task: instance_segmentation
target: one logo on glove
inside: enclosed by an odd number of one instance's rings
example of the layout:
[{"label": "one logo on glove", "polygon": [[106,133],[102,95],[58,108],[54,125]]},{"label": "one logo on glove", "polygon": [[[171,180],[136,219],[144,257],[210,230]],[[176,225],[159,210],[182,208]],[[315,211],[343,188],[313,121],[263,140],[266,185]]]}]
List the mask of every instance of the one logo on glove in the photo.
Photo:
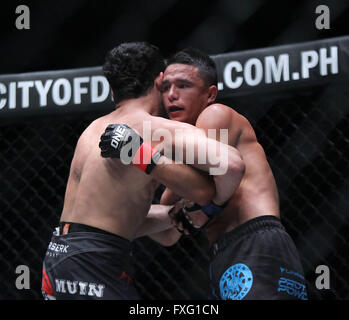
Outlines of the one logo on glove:
[{"label": "one logo on glove", "polygon": [[99,146],[101,150],[101,156],[105,158],[117,158],[121,160],[123,164],[129,164],[131,163],[139,169],[148,174],[153,170],[161,156],[160,152],[150,144],[144,141],[142,137],[138,135],[138,133],[126,125],[124,124],[112,124],[107,127],[100,140]]},{"label": "one logo on glove", "polygon": [[[125,164],[130,164],[133,159],[133,162],[138,161],[139,164],[143,159],[135,158],[137,152],[144,143],[142,138],[132,129],[126,125],[122,124],[115,124],[107,126],[105,132],[101,137],[99,145],[101,149],[101,153],[102,157],[118,158]],[[151,153],[149,152],[147,159],[150,164],[151,156],[150,158]]]},{"label": "one logo on glove", "polygon": [[119,145],[120,144],[118,143],[124,139],[125,131],[125,127],[121,126],[117,126],[114,131],[114,134],[112,138],[111,145],[113,148],[117,149]]},{"label": "one logo on glove", "polygon": [[230,267],[225,271],[220,280],[219,284],[221,297],[224,300],[242,300],[247,294],[250,290],[252,286],[253,282],[253,276],[251,271],[247,265],[239,263]]},{"label": "one logo on glove", "polygon": [[[154,166],[144,166],[153,163],[157,164],[159,159],[163,162],[164,161],[179,163],[193,164],[197,161],[200,164],[211,163],[209,171],[210,175],[222,175],[226,173],[228,168],[228,129],[219,129],[219,145],[216,140],[217,136],[216,130],[210,129],[206,137],[204,130],[194,129],[175,129],[174,136],[172,131],[163,128],[159,128],[152,130],[150,121],[143,121],[143,131],[141,135],[133,129],[125,124],[109,124],[101,136],[99,146],[101,150],[101,156],[104,158],[117,158],[121,160],[123,164],[140,164],[143,171]],[[219,156],[214,152],[207,151],[219,148]],[[160,141],[155,147],[151,145],[152,141]],[[165,157],[160,157],[160,153]]]}]

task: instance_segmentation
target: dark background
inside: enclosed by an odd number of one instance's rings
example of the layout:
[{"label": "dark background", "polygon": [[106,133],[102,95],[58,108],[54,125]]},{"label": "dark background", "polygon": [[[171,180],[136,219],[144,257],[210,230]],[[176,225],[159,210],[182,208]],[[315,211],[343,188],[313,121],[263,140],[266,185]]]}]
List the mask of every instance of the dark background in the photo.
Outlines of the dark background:
[{"label": "dark background", "polygon": [[[320,0],[285,0],[281,1],[253,0],[241,1],[235,0],[193,1],[177,0],[89,1],[85,0],[61,1],[2,1],[0,11],[0,37],[1,41],[0,60],[0,73],[11,73],[74,68],[103,65],[105,52],[121,42],[145,40],[159,46],[165,56],[187,46],[193,46],[213,54],[320,39],[348,34],[349,3],[345,0],[330,1]],[[315,8],[321,4],[329,5],[331,22],[329,30],[316,30],[315,25]],[[17,30],[15,26],[15,8],[20,4],[27,4],[30,9],[30,30]]]},{"label": "dark background", "polygon": [[[106,51],[123,41],[148,41],[159,46],[165,56],[187,46],[193,46],[212,54],[216,54],[349,35],[349,1],[277,1],[255,0],[237,1],[229,0],[207,1],[156,0],[150,1],[34,1],[30,2],[2,1],[0,7],[0,74],[76,68],[102,65]],[[324,86],[270,95],[254,95],[222,101],[235,108],[251,121],[268,157],[279,187],[283,222],[298,247],[309,283],[314,284],[316,265],[327,264],[331,271],[331,289],[316,293],[325,299],[349,299],[348,260],[349,251],[347,236],[349,229],[348,215],[349,135],[349,92],[347,84],[331,84]],[[0,299],[40,299],[41,264],[53,227],[58,223],[71,159],[77,138],[90,122],[101,114],[87,114],[76,116],[44,117],[13,121],[0,127],[1,196],[0,201]],[[137,286],[143,299],[205,299],[208,291],[206,275],[207,257],[205,238],[184,238],[172,248],[162,248],[147,238],[134,242],[134,258]],[[29,265],[31,272],[31,290],[17,290],[14,286],[16,275],[13,270],[20,264]],[[315,25],[315,7],[321,4],[329,5],[331,15],[330,30],[316,30]],[[30,30],[17,30],[15,9],[21,3],[30,7]]]}]

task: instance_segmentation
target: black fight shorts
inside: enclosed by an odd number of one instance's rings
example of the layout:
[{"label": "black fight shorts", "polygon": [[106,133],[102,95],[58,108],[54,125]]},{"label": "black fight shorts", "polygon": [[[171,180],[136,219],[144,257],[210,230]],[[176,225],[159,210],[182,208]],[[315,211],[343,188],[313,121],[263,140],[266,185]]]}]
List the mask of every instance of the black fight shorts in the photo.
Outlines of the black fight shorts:
[{"label": "black fight shorts", "polygon": [[209,273],[212,292],[212,299],[233,300],[308,300],[306,281],[297,248],[277,217],[269,215],[255,218],[222,235],[211,247]]},{"label": "black fight shorts", "polygon": [[42,293],[45,299],[70,300],[96,299],[103,300],[136,300],[140,299],[132,281],[130,261],[131,242],[126,239],[105,231],[85,225],[73,223],[61,223],[54,233],[49,244],[43,263],[42,286]]}]

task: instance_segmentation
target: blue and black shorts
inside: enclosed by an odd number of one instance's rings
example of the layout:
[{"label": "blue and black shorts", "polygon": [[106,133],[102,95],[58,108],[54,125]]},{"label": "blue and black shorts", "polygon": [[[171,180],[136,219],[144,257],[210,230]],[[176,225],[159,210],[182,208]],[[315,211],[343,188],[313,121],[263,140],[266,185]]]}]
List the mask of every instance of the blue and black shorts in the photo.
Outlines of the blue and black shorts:
[{"label": "blue and black shorts", "polygon": [[211,247],[211,256],[209,273],[213,299],[232,300],[308,300],[306,281],[297,249],[293,241],[277,217],[267,215],[255,218],[222,235]]}]

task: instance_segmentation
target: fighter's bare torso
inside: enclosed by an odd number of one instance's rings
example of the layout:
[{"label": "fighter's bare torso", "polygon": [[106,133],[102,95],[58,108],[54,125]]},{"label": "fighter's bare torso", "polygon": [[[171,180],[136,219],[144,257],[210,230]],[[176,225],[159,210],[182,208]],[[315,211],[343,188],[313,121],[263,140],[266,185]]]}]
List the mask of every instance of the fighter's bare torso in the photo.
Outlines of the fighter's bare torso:
[{"label": "fighter's bare torso", "polygon": [[239,225],[253,218],[263,215],[273,215],[279,217],[279,201],[276,183],[262,146],[258,142],[254,131],[248,120],[240,114],[225,105],[216,104],[208,107],[201,113],[197,121],[197,127],[205,129],[228,129],[228,135],[229,145],[233,146],[239,150],[242,156],[245,166],[245,173],[240,185],[229,201],[227,206],[206,228],[208,238],[211,243],[215,241],[220,234],[230,231]]},{"label": "fighter's bare torso", "polygon": [[[194,150],[198,150],[198,144],[207,143],[216,151],[215,140],[207,139],[202,131],[191,125],[152,115],[144,110],[144,105],[150,101],[144,98],[117,109],[113,112],[92,122],[79,138],[71,165],[66,191],[61,221],[81,223],[105,230],[131,240],[139,236],[139,231],[150,208],[157,186],[161,183],[174,190],[180,195],[201,203],[205,203],[214,196],[214,182],[206,175],[202,175],[198,170],[184,164],[174,164],[173,160],[166,158],[171,163],[158,164],[152,174],[155,179],[131,165],[125,165],[118,159],[105,159],[101,157],[99,145],[100,136],[109,124],[125,124],[137,132],[150,143],[160,151],[166,148],[170,149],[179,147],[183,152],[190,144],[177,143],[178,131],[196,138],[191,142]],[[174,139],[162,139],[161,135],[167,133]],[[192,164],[208,169],[210,165]],[[198,162],[198,153],[195,151],[196,163]],[[224,154],[220,157],[224,160]],[[241,160],[240,156],[234,155]]]},{"label": "fighter's bare torso", "polygon": [[122,123],[127,124],[139,132],[142,132],[142,120],[146,117],[145,113],[140,117],[128,113],[124,114],[115,111],[94,121],[83,133],[78,141],[72,162],[65,197],[65,201],[61,220],[86,224],[117,234],[128,239],[132,240],[139,226],[147,214],[152,201],[155,190],[158,185],[156,181],[133,166],[125,166],[118,160],[104,159],[100,156],[99,141],[101,135],[110,123]]}]

